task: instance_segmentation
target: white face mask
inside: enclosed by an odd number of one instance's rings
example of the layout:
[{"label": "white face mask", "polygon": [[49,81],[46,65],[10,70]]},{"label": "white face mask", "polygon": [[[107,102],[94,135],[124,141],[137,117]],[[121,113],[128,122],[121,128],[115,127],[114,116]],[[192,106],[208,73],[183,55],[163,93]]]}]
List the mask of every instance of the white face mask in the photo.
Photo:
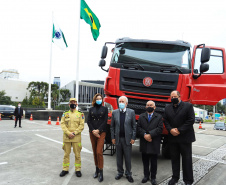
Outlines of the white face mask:
[{"label": "white face mask", "polygon": [[21,107],[21,105],[18,105],[18,107]]}]

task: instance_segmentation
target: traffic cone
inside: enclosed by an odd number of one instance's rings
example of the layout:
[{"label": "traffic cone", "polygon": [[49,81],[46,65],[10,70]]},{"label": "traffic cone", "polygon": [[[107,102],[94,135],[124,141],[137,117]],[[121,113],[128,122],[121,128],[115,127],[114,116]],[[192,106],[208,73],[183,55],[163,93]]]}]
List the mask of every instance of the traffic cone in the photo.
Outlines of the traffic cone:
[{"label": "traffic cone", "polygon": [[51,116],[49,116],[49,119],[47,124],[50,125],[51,125]]},{"label": "traffic cone", "polygon": [[203,129],[202,128],[201,120],[199,124],[199,129]]},{"label": "traffic cone", "polygon": [[31,113],[30,117],[30,121],[33,121],[33,117]]},{"label": "traffic cone", "polygon": [[59,117],[57,117],[57,120],[56,125],[60,125],[59,121]]},{"label": "traffic cone", "polygon": [[1,113],[0,115],[0,122],[1,120]]}]

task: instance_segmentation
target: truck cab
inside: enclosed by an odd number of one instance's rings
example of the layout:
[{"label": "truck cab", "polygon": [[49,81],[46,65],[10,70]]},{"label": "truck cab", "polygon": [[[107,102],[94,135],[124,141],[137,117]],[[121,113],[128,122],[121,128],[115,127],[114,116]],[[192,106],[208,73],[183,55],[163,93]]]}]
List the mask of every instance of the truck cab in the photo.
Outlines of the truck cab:
[{"label": "truck cab", "polygon": [[[214,105],[222,99],[226,98],[226,77],[225,52],[224,48],[205,46],[205,44],[201,44],[193,47],[193,54],[191,44],[187,42],[179,40],[175,41],[151,40],[146,40],[126,38],[120,38],[122,39],[117,39],[115,43],[110,42],[106,42],[102,50],[99,66],[108,73],[106,78],[104,90],[105,94],[104,103],[111,110],[118,109],[118,98],[121,96],[127,96],[128,100],[128,104],[127,107],[133,109],[136,115],[136,119],[138,120],[141,113],[145,112],[145,105],[148,100],[153,100],[156,105],[156,113],[164,114],[165,106],[171,103],[170,95],[171,91],[176,90],[180,92],[182,101],[189,102],[193,104]],[[108,51],[107,44],[113,44],[112,55],[109,68],[105,69],[103,68],[106,64],[105,58],[106,58]],[[165,138],[165,144],[167,141],[167,130],[163,129],[163,135]]]}]

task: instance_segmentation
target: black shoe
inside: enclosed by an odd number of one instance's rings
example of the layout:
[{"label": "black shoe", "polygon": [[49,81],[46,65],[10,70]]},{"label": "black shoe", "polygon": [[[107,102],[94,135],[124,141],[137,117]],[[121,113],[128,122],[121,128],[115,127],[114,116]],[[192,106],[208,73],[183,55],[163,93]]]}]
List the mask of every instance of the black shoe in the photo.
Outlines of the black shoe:
[{"label": "black shoe", "polygon": [[101,182],[103,181],[103,170],[99,170],[100,175],[99,176],[98,181]]},{"label": "black shoe", "polygon": [[76,171],[75,173],[77,177],[81,177],[82,175],[80,171]]},{"label": "black shoe", "polygon": [[130,183],[133,183],[134,181],[132,177],[133,176],[128,176],[126,177]]},{"label": "black shoe", "polygon": [[149,180],[149,177],[145,176],[142,180],[142,181],[140,182],[145,183]]},{"label": "black shoe", "polygon": [[99,169],[100,168],[96,167],[96,170],[93,176],[93,178],[97,178],[99,173]]},{"label": "black shoe", "polygon": [[117,174],[115,178],[117,180],[118,180],[124,175],[120,174]]},{"label": "black shoe", "polygon": [[64,171],[64,170],[60,173],[60,177],[62,177],[69,173],[68,171]]},{"label": "black shoe", "polygon": [[185,185],[193,185],[190,183],[185,183]]},{"label": "black shoe", "polygon": [[21,126],[18,127],[23,128]]},{"label": "black shoe", "polygon": [[151,179],[151,181],[152,185],[157,185],[156,180],[157,179]]},{"label": "black shoe", "polygon": [[179,181],[172,178],[168,183],[168,185],[174,185]]},{"label": "black shoe", "polygon": [[16,128],[16,126],[13,127]]}]

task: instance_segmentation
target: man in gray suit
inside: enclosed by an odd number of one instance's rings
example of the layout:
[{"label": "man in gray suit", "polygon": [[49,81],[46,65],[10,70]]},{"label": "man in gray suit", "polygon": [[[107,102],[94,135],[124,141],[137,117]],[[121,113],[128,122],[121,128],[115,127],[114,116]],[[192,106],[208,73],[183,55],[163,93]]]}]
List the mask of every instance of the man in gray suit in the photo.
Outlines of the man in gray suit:
[{"label": "man in gray suit", "polygon": [[119,105],[119,109],[113,111],[112,114],[111,129],[111,133],[112,143],[116,145],[116,153],[117,169],[118,173],[114,179],[118,180],[122,177],[124,172],[123,165],[123,157],[124,155],[126,169],[125,174],[129,182],[134,182],[133,177],[132,179],[131,164],[131,160],[132,144],[134,144],[136,137],[136,125],[135,114],[134,110],[127,108],[128,100],[126,96],[121,96],[118,101]]}]

